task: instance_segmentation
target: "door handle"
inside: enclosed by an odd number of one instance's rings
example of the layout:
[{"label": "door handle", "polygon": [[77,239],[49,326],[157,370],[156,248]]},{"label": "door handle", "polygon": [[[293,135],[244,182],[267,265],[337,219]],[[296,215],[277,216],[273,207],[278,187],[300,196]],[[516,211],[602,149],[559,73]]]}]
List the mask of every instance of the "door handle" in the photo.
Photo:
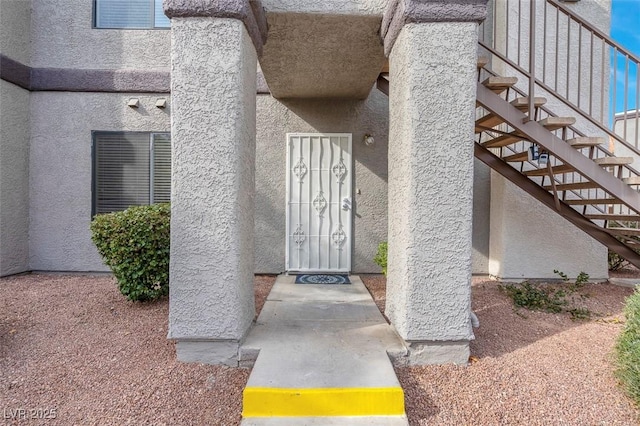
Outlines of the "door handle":
[{"label": "door handle", "polygon": [[342,201],[342,209],[346,211],[350,209],[351,207],[351,203],[350,199],[345,197]]}]

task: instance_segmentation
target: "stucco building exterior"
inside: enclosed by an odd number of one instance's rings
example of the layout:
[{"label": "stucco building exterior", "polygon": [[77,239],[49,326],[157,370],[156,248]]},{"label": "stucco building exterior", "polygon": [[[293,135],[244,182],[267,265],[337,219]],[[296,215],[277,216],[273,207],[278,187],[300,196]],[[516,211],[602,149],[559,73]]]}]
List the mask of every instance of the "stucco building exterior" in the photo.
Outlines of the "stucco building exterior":
[{"label": "stucco building exterior", "polygon": [[[380,242],[389,240],[388,316],[402,337],[415,347],[416,358],[443,355],[445,360],[464,362],[468,354],[471,274],[490,275],[511,279],[551,277],[555,268],[575,277],[581,270],[596,278],[606,277],[606,248],[566,222],[473,157],[473,130],[477,75],[478,27],[488,17],[493,26],[508,25],[502,20],[493,23],[495,4],[481,0],[440,1],[414,0],[301,1],[195,0],[136,1],[134,11],[118,1],[0,0],[0,276],[30,271],[107,271],[89,237],[91,215],[125,204],[161,201],[170,196],[172,203],[172,244],[170,337],[177,340],[179,358],[215,362],[232,357],[253,319],[252,274],[324,270],[357,273],[379,273],[372,260]],[[568,4],[608,31],[610,5],[606,0]],[[377,77],[387,65],[391,84],[389,97],[374,87]],[[108,15],[110,6],[128,16]],[[170,164],[171,186],[166,185],[166,168]]]}]

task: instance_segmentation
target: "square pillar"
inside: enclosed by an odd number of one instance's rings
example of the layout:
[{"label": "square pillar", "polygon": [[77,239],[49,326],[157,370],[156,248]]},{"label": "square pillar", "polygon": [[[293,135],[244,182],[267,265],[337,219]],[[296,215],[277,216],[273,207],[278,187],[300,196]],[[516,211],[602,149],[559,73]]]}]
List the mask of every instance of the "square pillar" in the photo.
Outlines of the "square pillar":
[{"label": "square pillar", "polygon": [[397,35],[390,53],[390,116],[388,192],[389,214],[387,298],[386,315],[410,348],[408,364],[447,363],[467,364],[469,355],[469,340],[473,338],[470,315],[473,191],[473,146],[476,81],[477,22],[424,22],[405,24]]},{"label": "square pillar", "polygon": [[255,315],[254,292],[254,195],[256,116],[256,82],[257,54],[252,39],[243,22],[237,19],[199,16],[195,17],[172,17],[172,186],[169,338],[177,341],[177,356],[180,361],[237,365],[238,348],[251,325]]}]

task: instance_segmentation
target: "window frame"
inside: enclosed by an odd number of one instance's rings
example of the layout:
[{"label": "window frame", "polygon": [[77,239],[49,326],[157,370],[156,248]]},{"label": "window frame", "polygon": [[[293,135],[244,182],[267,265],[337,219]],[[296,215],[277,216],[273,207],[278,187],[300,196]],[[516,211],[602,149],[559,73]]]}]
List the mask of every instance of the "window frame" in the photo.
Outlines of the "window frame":
[{"label": "window frame", "polygon": [[169,18],[169,26],[155,26],[155,0],[148,0],[152,5],[151,12],[151,16],[153,25],[149,27],[102,27],[97,25],[97,17],[98,1],[102,0],[92,0],[92,29],[105,30],[132,30],[136,31],[141,30],[171,30],[171,22]]},{"label": "window frame", "polygon": [[[154,204],[154,186],[155,166],[154,151],[155,137],[158,135],[167,136],[171,142],[171,131],[130,131],[126,130],[116,131],[110,130],[106,131],[100,130],[91,130],[91,216],[92,218],[98,214],[105,214],[109,212],[97,212],[98,208],[98,180],[97,178],[98,166],[97,145],[96,138],[102,135],[124,135],[129,134],[144,135],[148,135],[148,143],[149,167],[148,171],[149,177],[149,185],[148,189],[149,199],[149,204],[144,205],[150,205]],[[170,153],[170,160],[173,153]]]}]

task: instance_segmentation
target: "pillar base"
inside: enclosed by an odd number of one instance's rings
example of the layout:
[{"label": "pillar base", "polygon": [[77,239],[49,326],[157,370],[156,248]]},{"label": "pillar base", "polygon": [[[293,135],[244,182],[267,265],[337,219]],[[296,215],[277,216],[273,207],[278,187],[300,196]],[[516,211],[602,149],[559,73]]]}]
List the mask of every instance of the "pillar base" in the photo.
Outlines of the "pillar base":
[{"label": "pillar base", "polygon": [[238,358],[240,342],[231,340],[176,340],[176,349],[177,359],[182,362],[218,365],[225,365],[234,367],[238,367]]},{"label": "pillar base", "polygon": [[469,360],[470,352],[468,339],[459,341],[406,341],[407,351],[403,356],[392,359],[396,366],[424,365],[437,364],[435,365],[448,364],[467,365]]}]

